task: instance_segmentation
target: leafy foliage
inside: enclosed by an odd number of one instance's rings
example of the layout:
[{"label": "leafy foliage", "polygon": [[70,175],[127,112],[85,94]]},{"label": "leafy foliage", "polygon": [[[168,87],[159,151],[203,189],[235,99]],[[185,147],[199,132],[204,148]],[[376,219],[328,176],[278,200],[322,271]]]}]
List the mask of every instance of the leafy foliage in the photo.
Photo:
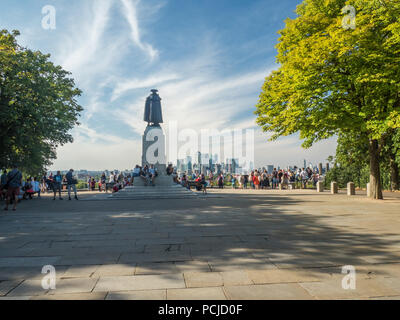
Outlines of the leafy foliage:
[{"label": "leafy foliage", "polygon": [[[377,143],[389,130],[400,127],[400,59],[400,1],[385,1],[357,0],[352,2],[343,0],[305,0],[297,9],[297,18],[286,20],[286,27],[280,31],[277,60],[281,67],[266,78],[257,108],[257,122],[264,130],[273,132],[272,140],[299,132],[304,147],[309,147],[315,142],[338,134],[353,135],[357,134],[366,145],[370,144],[369,154],[378,169],[371,169],[371,175],[379,181],[379,163]],[[356,30],[345,30],[342,25],[342,7],[350,4],[356,8]]]},{"label": "leafy foliage", "polygon": [[51,160],[56,158],[56,148],[74,140],[69,132],[78,122],[79,113],[84,109],[75,100],[82,92],[75,87],[74,80],[69,77],[70,73],[55,65],[49,60],[50,56],[43,54],[39,51],[33,51],[18,45],[15,37],[19,35],[18,31],[9,32],[3,29],[0,33],[0,124],[0,167],[9,167],[16,162],[28,174],[38,174],[46,167],[51,164]]}]

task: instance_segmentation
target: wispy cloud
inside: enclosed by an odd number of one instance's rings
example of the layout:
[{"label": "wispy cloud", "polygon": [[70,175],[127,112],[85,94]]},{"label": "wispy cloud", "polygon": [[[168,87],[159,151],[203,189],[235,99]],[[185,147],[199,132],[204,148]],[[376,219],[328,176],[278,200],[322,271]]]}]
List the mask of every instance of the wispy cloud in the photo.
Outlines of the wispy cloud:
[{"label": "wispy cloud", "polygon": [[115,101],[122,95],[130,92],[128,91],[136,89],[147,88],[157,86],[166,82],[179,79],[181,77],[177,74],[163,73],[157,73],[159,74],[142,79],[138,78],[126,80],[119,80],[114,89],[112,96],[111,101]]},{"label": "wispy cloud", "polygon": [[90,6],[88,15],[83,17],[79,24],[77,22],[77,29],[68,31],[73,33],[73,35],[66,35],[68,40],[62,42],[62,48],[65,49],[60,58],[63,67],[74,72],[79,71],[84,67],[92,63],[101,46],[103,46],[102,37],[109,21],[110,17],[110,9],[114,2],[113,0],[98,0]]},{"label": "wispy cloud", "polygon": [[139,27],[138,17],[137,12],[137,8],[140,1],[138,0],[133,1],[129,0],[121,0],[123,7],[123,12],[130,26],[131,32],[131,38],[135,45],[139,47],[142,50],[147,53],[151,60],[152,60],[158,56],[158,51],[151,46],[150,44],[146,43],[141,40],[141,35]]}]

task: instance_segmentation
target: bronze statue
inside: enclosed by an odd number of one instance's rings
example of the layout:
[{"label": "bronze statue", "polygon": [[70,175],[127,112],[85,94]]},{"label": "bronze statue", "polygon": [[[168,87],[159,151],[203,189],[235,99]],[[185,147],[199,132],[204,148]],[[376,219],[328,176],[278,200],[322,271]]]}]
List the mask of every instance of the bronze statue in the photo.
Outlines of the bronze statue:
[{"label": "bronze statue", "polygon": [[163,123],[161,104],[161,99],[159,95],[158,94],[158,90],[154,89],[151,90],[152,93],[146,100],[144,116],[144,121],[148,122],[149,127],[150,126],[159,126],[160,123]]}]

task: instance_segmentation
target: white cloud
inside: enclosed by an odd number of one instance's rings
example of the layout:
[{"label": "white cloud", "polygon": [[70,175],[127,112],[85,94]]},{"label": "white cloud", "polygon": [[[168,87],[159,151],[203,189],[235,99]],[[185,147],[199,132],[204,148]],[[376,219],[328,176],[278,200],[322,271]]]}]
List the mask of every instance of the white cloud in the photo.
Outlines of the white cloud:
[{"label": "white cloud", "polygon": [[169,81],[179,79],[179,75],[172,73],[173,74],[167,73],[157,73],[159,74],[142,79],[137,78],[133,79],[125,80],[121,80],[117,83],[112,95],[111,101],[115,101],[123,95],[131,90],[145,88],[153,87]]},{"label": "white cloud", "polygon": [[139,24],[137,14],[137,8],[140,1],[138,0],[133,1],[129,0],[121,0],[123,7],[123,12],[130,26],[131,30],[131,38],[135,45],[139,47],[143,51],[147,53],[151,60],[152,60],[158,56],[158,51],[149,44],[144,42],[142,42],[139,28]]},{"label": "white cloud", "polygon": [[[59,58],[63,67],[74,72],[79,72],[89,64],[92,64],[99,53],[100,48],[104,45],[102,42],[102,37],[109,21],[110,17],[110,9],[114,2],[113,0],[97,0],[87,9],[87,13],[83,15],[79,22],[75,21],[74,29],[69,30],[65,35],[67,37],[60,44],[64,51]],[[95,64],[99,64],[98,60]],[[84,72],[88,72],[86,68]]]}]

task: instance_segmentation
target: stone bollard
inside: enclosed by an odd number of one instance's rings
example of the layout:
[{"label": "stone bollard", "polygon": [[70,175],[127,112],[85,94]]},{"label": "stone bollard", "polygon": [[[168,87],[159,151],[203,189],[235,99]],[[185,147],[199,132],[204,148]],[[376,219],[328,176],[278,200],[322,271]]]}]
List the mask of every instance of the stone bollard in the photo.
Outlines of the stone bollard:
[{"label": "stone bollard", "polygon": [[324,192],[324,183],[322,181],[318,181],[320,182],[317,182],[317,192]]},{"label": "stone bollard", "polygon": [[352,196],[355,195],[355,184],[353,182],[349,182],[347,185],[347,194],[348,196]]},{"label": "stone bollard", "polygon": [[367,197],[371,197],[371,184],[369,183],[367,183]]},{"label": "stone bollard", "polygon": [[337,182],[331,182],[331,194],[337,194],[338,192],[338,186]]}]

